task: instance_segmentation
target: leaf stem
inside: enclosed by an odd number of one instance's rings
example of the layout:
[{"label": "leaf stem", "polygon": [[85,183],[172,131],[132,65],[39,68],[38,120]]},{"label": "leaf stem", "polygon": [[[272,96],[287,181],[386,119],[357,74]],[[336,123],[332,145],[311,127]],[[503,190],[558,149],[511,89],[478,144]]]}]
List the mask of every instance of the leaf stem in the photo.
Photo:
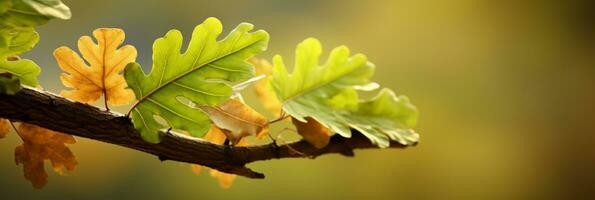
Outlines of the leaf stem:
[{"label": "leaf stem", "polygon": [[21,139],[24,143],[25,141],[18,130],[14,124],[12,120],[9,120],[9,122],[10,124],[17,134]]},{"label": "leaf stem", "polygon": [[129,117],[131,113],[136,106],[138,106],[138,104],[142,101],[138,100],[137,99],[137,103],[136,101],[127,113],[126,116]]},{"label": "leaf stem", "polygon": [[104,89],[104,105],[106,109],[106,111],[108,111],[109,113],[110,109],[108,105],[108,100],[107,95]]},{"label": "leaf stem", "polygon": [[108,105],[108,101],[107,92],[105,81],[106,75],[105,68],[106,70],[106,58],[107,44],[106,44],[108,39],[106,37],[105,39],[105,34],[102,34],[102,37],[104,37],[103,42],[103,46],[102,65],[103,65],[102,72],[102,86],[104,99],[104,103],[106,110],[107,111],[109,112],[110,110]]}]

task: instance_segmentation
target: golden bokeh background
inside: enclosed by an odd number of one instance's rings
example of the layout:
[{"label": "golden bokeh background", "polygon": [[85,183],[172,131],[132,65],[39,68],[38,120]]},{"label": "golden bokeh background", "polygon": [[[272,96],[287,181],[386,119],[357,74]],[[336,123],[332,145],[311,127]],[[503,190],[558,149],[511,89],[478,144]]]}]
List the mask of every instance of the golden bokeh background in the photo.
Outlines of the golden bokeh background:
[{"label": "golden bokeh background", "polygon": [[[357,151],[354,159],[332,154],[314,159],[287,159],[253,163],[249,166],[268,175],[264,180],[237,179],[230,189],[221,189],[208,174],[194,175],[187,164],[159,161],[156,157],[121,147],[79,138],[77,144],[71,146],[79,161],[76,171],[69,176],[59,176],[50,171],[49,184],[41,190],[35,190],[23,177],[21,166],[14,165],[13,150],[20,142],[15,133],[0,142],[0,199],[320,199],[592,199],[595,192],[595,86],[595,5],[594,1],[516,0],[368,0],[238,0],[234,1],[132,0],[63,0],[73,11],[73,19],[66,21],[55,20],[37,29],[42,39],[35,49],[23,56],[35,60],[43,69],[40,81],[45,89],[57,93],[63,88],[59,80],[60,71],[52,55],[54,48],[64,45],[74,48],[78,38],[100,27],[117,27],[126,30],[126,43],[135,45],[139,51],[138,62],[146,67],[151,65],[152,42],[170,29],[180,29],[187,38],[194,26],[211,16],[223,21],[225,33],[241,22],[249,22],[271,34],[269,50],[260,57],[270,58],[275,54],[284,55],[290,62],[296,44],[307,37],[315,37],[321,40],[326,52],[338,45],[347,44],[353,52],[365,53],[377,66],[375,81],[409,97],[421,112],[418,128],[422,139],[418,146],[402,150],[375,150]],[[257,104],[252,94],[248,94],[248,103]],[[125,106],[116,110],[126,112]]]}]

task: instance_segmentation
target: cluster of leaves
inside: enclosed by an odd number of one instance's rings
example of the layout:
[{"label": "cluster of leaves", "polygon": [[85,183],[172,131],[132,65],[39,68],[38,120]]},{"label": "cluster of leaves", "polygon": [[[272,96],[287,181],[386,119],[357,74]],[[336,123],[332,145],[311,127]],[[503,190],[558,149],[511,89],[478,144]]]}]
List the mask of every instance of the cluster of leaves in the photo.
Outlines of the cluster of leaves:
[{"label": "cluster of leaves", "polygon": [[[51,19],[70,19],[70,9],[59,0],[0,0],[0,92],[7,94],[15,94],[21,88],[21,84],[34,87],[39,85],[36,78],[41,72],[40,67],[31,60],[21,59],[19,55],[32,49],[39,40],[39,34],[33,29],[37,26],[45,24]],[[23,165],[25,177],[37,188],[43,187],[47,182],[47,174],[44,167],[44,160],[50,160],[55,171],[60,174],[73,170],[77,163],[76,159],[71,151],[64,145],[76,143],[72,136],[48,130],[31,124],[21,123],[15,130],[23,141],[23,144],[15,148],[15,162]],[[10,131],[11,124],[15,128],[13,123],[6,119],[0,119],[0,138],[4,138]]]},{"label": "cluster of leaves", "polygon": [[[179,31],[173,29],[163,37],[156,40],[153,46],[153,66],[149,74],[145,74],[138,63],[131,63],[125,69],[125,80],[134,91],[138,102],[134,104],[130,114],[136,127],[146,141],[159,142],[159,130],[171,127],[188,133],[193,136],[199,137],[207,133],[212,123],[223,130],[231,141],[235,143],[242,137],[267,132],[269,123],[261,119],[262,115],[255,113],[241,101],[230,101],[236,84],[254,80],[255,72],[253,65],[245,61],[258,53],[264,51],[268,42],[268,34],[261,30],[253,32],[250,24],[241,24],[222,40],[216,40],[222,29],[221,23],[216,18],[210,18],[195,28],[186,50],[181,54],[182,37]],[[418,135],[410,128],[416,124],[417,110],[405,96],[397,97],[390,89],[384,88],[372,100],[360,100],[357,91],[370,91],[379,88],[378,84],[369,81],[375,67],[364,55],[359,54],[349,57],[349,49],[344,46],[334,49],[324,65],[319,65],[318,61],[321,54],[321,45],[316,39],[310,38],[299,44],[296,50],[296,65],[293,73],[289,75],[280,55],[275,56],[273,68],[267,61],[254,59],[250,63],[255,63],[265,79],[257,80],[256,91],[259,97],[272,112],[280,112],[279,119],[291,117],[299,132],[319,148],[325,147],[331,132],[336,132],[345,137],[351,137],[351,128],[359,131],[380,147],[388,147],[391,139],[406,145],[417,142]],[[155,116],[161,116],[166,123],[159,123]]]},{"label": "cluster of leaves", "polygon": [[[38,76],[41,70],[33,61],[18,58],[18,55],[31,50],[39,40],[39,34],[35,32],[34,27],[44,24],[52,18],[65,19],[70,19],[70,10],[59,0],[0,0],[0,73],[9,74],[11,76],[3,76],[2,79],[6,83],[8,79],[15,80],[11,83],[20,83],[32,86],[37,86],[36,76]],[[17,87],[4,87],[7,93],[13,93],[17,91],[9,88],[19,88]]]},{"label": "cluster of leaves", "polygon": [[380,147],[388,147],[391,139],[407,145],[417,142],[418,136],[410,127],[415,125],[417,118],[417,110],[405,96],[398,97],[388,88],[382,89],[377,96],[369,100],[360,100],[357,91],[370,91],[375,90],[380,86],[368,79],[373,75],[375,66],[362,54],[357,54],[351,57],[348,48],[344,46],[338,47],[332,50],[327,61],[322,65],[318,64],[322,49],[318,40],[311,38],[305,40],[297,46],[296,51],[294,74],[289,74],[281,56],[277,55],[273,59],[274,65],[270,83],[282,105],[282,110],[292,117],[295,124],[299,124],[303,127],[317,127],[321,134],[327,135],[327,128],[345,137],[351,137],[351,129],[355,129],[364,135]]},{"label": "cluster of leaves", "polygon": [[[186,49],[182,51],[183,37],[179,30],[171,30],[153,43],[153,66],[148,73],[144,72],[139,64],[135,62],[137,51],[132,45],[121,46],[126,38],[123,30],[112,28],[100,28],[93,32],[96,42],[89,36],[82,36],[77,43],[81,56],[68,47],[58,47],[53,54],[64,73],[60,77],[63,84],[70,89],[61,92],[62,96],[84,103],[94,103],[102,97],[107,111],[112,106],[125,105],[136,99],[128,114],[143,139],[152,143],[160,143],[160,130],[173,129],[220,145],[228,141],[234,146],[247,146],[246,136],[270,136],[269,125],[290,118],[299,134],[316,148],[324,148],[329,142],[330,136],[335,133],[351,138],[352,130],[360,132],[380,147],[389,147],[391,139],[405,145],[416,143],[419,137],[412,129],[417,119],[417,110],[405,96],[397,96],[388,88],[381,89],[374,98],[367,100],[359,98],[359,91],[372,91],[378,89],[380,85],[370,81],[376,67],[362,54],[350,55],[349,49],[344,46],[333,49],[324,64],[318,64],[323,50],[318,40],[309,37],[297,46],[293,73],[289,74],[281,56],[274,56],[272,65],[267,60],[255,59],[255,55],[266,50],[269,40],[269,34],[262,30],[253,31],[254,25],[246,23],[240,24],[222,39],[218,40],[223,30],[221,22],[215,18],[209,18],[194,28]],[[31,61],[19,59],[13,60],[9,57],[31,49],[39,38],[29,25],[38,25],[50,18],[66,18],[70,16],[67,8],[57,0],[15,0],[0,4],[0,15],[3,27],[11,30],[0,40],[0,72],[9,74],[0,81],[4,93],[13,94],[17,91],[7,83],[11,80],[20,86],[19,82],[31,86],[37,86],[35,78],[39,73],[39,68]],[[74,157],[64,144],[74,143],[74,138],[23,123],[17,132],[26,143],[16,148],[16,163],[24,163],[26,176],[36,187],[44,185],[47,175],[43,169],[43,159],[52,160],[55,171],[72,170],[76,164]],[[251,83],[262,103],[276,118],[270,120],[244,103],[239,92]],[[221,186],[228,187],[236,176],[212,170],[211,174],[219,179]],[[198,173],[201,167],[194,165],[193,170]],[[0,130],[8,130],[7,126],[0,124]]]}]

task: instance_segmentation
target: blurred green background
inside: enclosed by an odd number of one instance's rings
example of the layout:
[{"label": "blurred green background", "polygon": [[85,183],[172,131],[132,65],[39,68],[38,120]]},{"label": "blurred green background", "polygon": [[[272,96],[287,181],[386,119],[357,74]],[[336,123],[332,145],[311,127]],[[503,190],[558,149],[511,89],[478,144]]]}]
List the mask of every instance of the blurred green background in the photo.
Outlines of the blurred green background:
[{"label": "blurred green background", "polygon": [[[139,51],[138,61],[146,67],[151,65],[151,43],[171,28],[180,29],[187,37],[194,26],[211,16],[221,19],[227,32],[240,22],[250,22],[272,34],[269,50],[260,57],[270,58],[277,53],[292,59],[295,45],[307,37],[319,37],[327,53],[333,47],[344,44],[349,46],[353,52],[365,53],[377,66],[376,81],[402,94],[408,95],[421,112],[417,130],[422,134],[419,146],[402,150],[375,150],[357,151],[355,159],[334,155],[325,156],[315,159],[287,159],[253,163],[249,166],[268,175],[264,180],[237,179],[230,189],[221,189],[215,180],[206,173],[195,177],[187,164],[168,162],[161,163],[156,157],[125,148],[79,138],[77,144],[71,146],[79,161],[76,171],[69,176],[59,176],[50,171],[49,184],[41,190],[35,190],[23,177],[21,166],[14,165],[13,150],[20,142],[15,133],[0,141],[0,199],[254,199],[580,199],[592,199],[595,192],[595,127],[595,5],[594,1],[442,0],[300,0],[240,0],[236,1],[130,0],[64,0],[73,12],[73,19],[65,21],[54,20],[38,29],[42,39],[35,49],[22,57],[34,59],[43,69],[40,80],[45,89],[57,93],[63,88],[58,78],[60,71],[52,55],[54,48],[64,45],[74,48],[78,38],[100,27],[117,27],[126,30],[126,43],[135,45]],[[255,100],[250,93],[247,100],[254,106]]]}]

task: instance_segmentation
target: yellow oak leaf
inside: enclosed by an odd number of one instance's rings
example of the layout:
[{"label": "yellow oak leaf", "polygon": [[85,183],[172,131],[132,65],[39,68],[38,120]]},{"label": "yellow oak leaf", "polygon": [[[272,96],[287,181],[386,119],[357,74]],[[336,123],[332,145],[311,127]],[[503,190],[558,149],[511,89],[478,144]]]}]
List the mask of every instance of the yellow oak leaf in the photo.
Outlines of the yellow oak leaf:
[{"label": "yellow oak leaf", "polygon": [[75,52],[67,47],[59,47],[54,51],[54,55],[61,69],[65,72],[60,77],[63,84],[73,90],[65,91],[60,92],[62,96],[78,101],[86,103],[92,103],[96,101],[103,95],[106,103],[106,109],[108,103],[115,106],[129,103],[134,97],[133,91],[127,88],[127,84],[124,78],[121,74],[127,64],[135,61],[137,54],[136,49],[129,44],[117,49],[124,42],[125,34],[123,30],[114,28],[102,28],[94,30],[93,34],[97,41],[96,45],[90,36],[82,36],[78,41],[78,47],[84,60]]},{"label": "yellow oak leaf", "polygon": [[[225,188],[229,188],[235,179],[237,175],[221,172],[211,168],[210,173],[211,176],[217,178],[219,183],[220,187]],[[204,137],[204,139],[212,143],[217,144],[223,144],[226,138],[226,136],[222,130],[215,126],[212,126],[208,133]],[[198,175],[201,173],[202,166],[194,164],[191,167],[193,172]],[[249,146],[249,143],[245,139],[241,139],[236,146]]]},{"label": "yellow oak leaf", "polygon": [[270,83],[272,70],[272,64],[266,60],[262,59],[253,58],[248,61],[255,66],[255,70],[256,76],[265,75],[265,78],[259,80],[254,83],[254,90],[256,95],[259,99],[265,108],[275,116],[279,117],[281,110],[282,104],[278,99]]},{"label": "yellow oak leaf", "polygon": [[6,135],[10,133],[10,124],[9,120],[5,119],[0,119],[0,138],[2,138],[6,137]]},{"label": "yellow oak leaf", "polygon": [[24,174],[25,178],[31,182],[35,188],[41,188],[46,184],[48,175],[44,167],[44,160],[50,160],[54,171],[63,176],[68,171],[73,171],[78,163],[74,155],[65,144],[73,144],[76,142],[73,136],[64,134],[46,129],[38,126],[24,123],[21,123],[16,131],[25,143],[15,148],[15,163],[23,165]]},{"label": "yellow oak leaf", "polygon": [[303,122],[296,119],[292,117],[292,122],[296,127],[298,132],[306,141],[312,145],[317,148],[324,148],[329,143],[330,135],[330,130],[321,124],[311,117],[306,117],[307,122]]},{"label": "yellow oak leaf", "polygon": [[198,106],[208,114],[214,125],[221,129],[227,138],[235,145],[244,137],[251,135],[255,135],[258,137],[268,134],[268,120],[264,116],[257,112],[247,105],[236,99],[230,99],[218,106]]}]

